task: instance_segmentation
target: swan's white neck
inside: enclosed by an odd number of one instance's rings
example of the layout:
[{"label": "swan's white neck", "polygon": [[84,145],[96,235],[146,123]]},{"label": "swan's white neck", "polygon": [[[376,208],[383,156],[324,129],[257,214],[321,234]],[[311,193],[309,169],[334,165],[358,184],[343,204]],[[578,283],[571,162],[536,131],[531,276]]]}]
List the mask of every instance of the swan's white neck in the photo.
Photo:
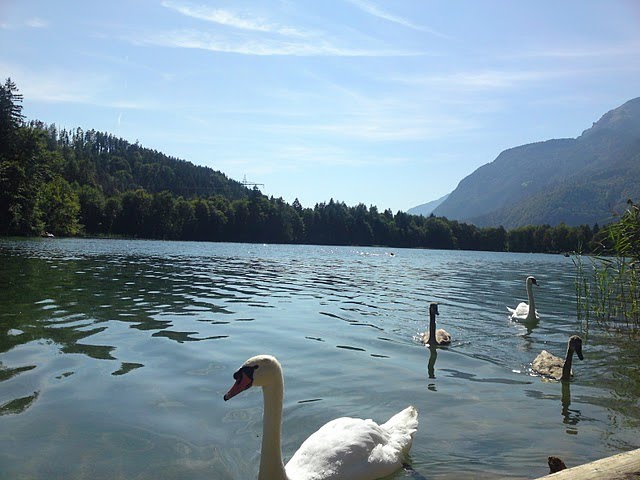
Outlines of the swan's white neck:
[{"label": "swan's white neck", "polygon": [[286,474],[282,458],[281,447],[281,435],[282,415],[284,391],[284,383],[281,375],[276,381],[269,385],[263,387],[264,408],[263,419],[263,431],[261,453],[260,466],[258,480],[287,480]]},{"label": "swan's white neck", "polygon": [[526,282],[526,289],[527,291],[529,308],[526,320],[531,321],[536,320],[536,316],[535,303],[533,292],[533,286],[531,282]]}]

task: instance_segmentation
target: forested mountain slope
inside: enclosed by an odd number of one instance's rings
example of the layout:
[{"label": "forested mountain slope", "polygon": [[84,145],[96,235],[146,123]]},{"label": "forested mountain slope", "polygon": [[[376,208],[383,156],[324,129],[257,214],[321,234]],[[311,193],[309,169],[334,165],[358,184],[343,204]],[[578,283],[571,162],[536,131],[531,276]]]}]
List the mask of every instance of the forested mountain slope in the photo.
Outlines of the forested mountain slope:
[{"label": "forested mountain slope", "polygon": [[247,197],[247,189],[240,183],[230,179],[221,172],[207,167],[199,166],[187,161],[171,157],[152,149],[146,148],[109,134],[92,130],[84,131],[79,128],[72,131],[63,130],[58,132],[55,126],[49,126],[36,122],[35,126],[47,132],[49,146],[53,149],[60,149],[65,159],[63,172],[67,181],[99,186],[106,195],[142,188],[151,193],[167,191],[175,195],[190,198],[200,196],[223,195],[231,199]]},{"label": "forested mountain slope", "polygon": [[435,215],[473,223],[479,226],[502,226],[509,228],[532,224],[537,225],[546,224],[557,225],[563,222],[569,225],[608,223],[612,221],[614,212],[623,212],[628,199],[637,200],[640,196],[640,98],[636,98],[607,113],[576,139],[558,139],[516,147],[503,152],[492,162],[481,167],[462,180],[446,201],[434,210]]}]

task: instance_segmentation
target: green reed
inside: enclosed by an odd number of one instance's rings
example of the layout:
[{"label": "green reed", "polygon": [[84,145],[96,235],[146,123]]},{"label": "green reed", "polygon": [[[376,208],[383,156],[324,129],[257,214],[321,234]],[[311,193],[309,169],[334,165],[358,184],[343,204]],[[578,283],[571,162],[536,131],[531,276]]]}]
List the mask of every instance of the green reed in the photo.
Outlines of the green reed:
[{"label": "green reed", "polygon": [[640,207],[629,200],[627,209],[617,222],[605,228],[600,240],[600,255],[586,257],[577,253],[573,259],[576,270],[575,284],[577,312],[578,318],[586,323],[587,329],[591,319],[606,330],[627,332],[634,337],[640,334]]}]

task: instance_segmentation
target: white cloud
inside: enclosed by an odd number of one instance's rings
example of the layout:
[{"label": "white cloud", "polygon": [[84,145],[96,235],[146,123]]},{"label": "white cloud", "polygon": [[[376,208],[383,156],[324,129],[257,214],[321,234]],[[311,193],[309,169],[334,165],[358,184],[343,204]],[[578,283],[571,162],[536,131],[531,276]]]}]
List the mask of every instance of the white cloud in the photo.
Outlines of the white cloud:
[{"label": "white cloud", "polygon": [[35,17],[28,19],[25,23],[25,25],[32,28],[44,28],[48,26],[49,24],[47,21],[40,18]]},{"label": "white cloud", "polygon": [[177,0],[163,0],[162,5],[183,15],[220,25],[228,28],[207,31],[194,29],[187,29],[153,33],[132,38],[133,43],[168,47],[201,49],[215,52],[262,56],[305,56],[370,57],[411,56],[423,55],[423,52],[399,49],[345,46],[337,44],[334,35],[330,39],[325,32],[307,30],[279,23],[250,12],[242,12],[205,6]]},{"label": "white cloud", "polygon": [[300,119],[294,123],[282,123],[272,122],[262,126],[261,130],[272,135],[287,137],[293,135],[309,138],[317,137],[322,138],[346,139],[351,141],[366,142],[391,142],[424,141],[459,135],[464,132],[476,129],[479,126],[467,118],[460,118],[444,113],[434,112],[428,115],[401,108],[394,109],[390,108],[377,111],[364,109],[359,113],[345,114],[336,116],[323,121],[317,121]]},{"label": "white cloud", "polygon": [[312,42],[286,41],[264,38],[259,39],[241,38],[229,38],[219,35],[193,30],[182,30],[137,36],[133,36],[129,40],[135,44],[142,45],[151,45],[176,48],[202,49],[214,52],[243,54],[244,55],[267,56],[275,55],[286,56],[320,56],[361,57],[412,56],[422,55],[421,52],[402,50],[395,50],[340,47],[323,40]]},{"label": "white cloud", "polygon": [[611,57],[630,56],[636,58],[640,49],[640,44],[636,42],[629,42],[631,43],[612,45],[596,45],[559,48],[554,47],[550,48],[526,51],[521,51],[512,55],[505,55],[505,58],[517,58],[521,59],[538,58],[571,59],[587,59],[591,58],[606,59]]},{"label": "white cloud", "polygon": [[507,88],[521,87],[536,82],[574,75],[576,71],[562,70],[528,71],[509,71],[487,70],[475,72],[460,72],[438,75],[412,75],[387,77],[387,79],[400,83],[428,88],[440,88],[447,91],[456,90],[462,92],[469,92],[493,90],[501,90]]},{"label": "white cloud", "polygon": [[19,29],[26,27],[31,28],[45,28],[49,26],[49,22],[40,18],[36,17],[32,17],[23,22],[13,24],[11,23],[0,23],[0,29],[10,30]]},{"label": "white cloud", "polygon": [[238,13],[228,10],[212,8],[205,6],[199,6],[191,4],[166,0],[161,3],[164,7],[172,9],[186,16],[238,29],[266,33],[274,33],[287,36],[302,37],[314,36],[311,34],[292,27],[278,25],[263,18],[257,17],[247,13]]},{"label": "white cloud", "polygon": [[93,85],[96,81],[96,78],[91,79],[87,78],[80,80],[79,76],[75,75],[68,75],[64,72],[60,71],[34,72],[20,67],[16,65],[0,64],[0,72],[8,72],[0,75],[1,76],[9,76],[9,71],[11,77],[17,84],[21,94],[30,101],[59,102],[87,102],[92,96]]},{"label": "white cloud", "polygon": [[290,143],[286,141],[281,144],[266,146],[260,153],[244,153],[240,156],[223,155],[216,160],[216,168],[221,168],[226,171],[233,170],[247,173],[256,178],[269,174],[279,174],[284,172],[303,171],[311,167],[361,167],[405,164],[414,161],[409,158],[390,155],[375,155],[366,150],[361,150],[357,148],[343,148],[333,145],[319,144],[315,142],[305,143]]},{"label": "white cloud", "polygon": [[414,30],[426,32],[442,38],[449,38],[449,37],[430,28],[416,24],[404,18],[394,15],[383,10],[368,1],[362,0],[346,0],[356,6],[365,12],[376,17]]},{"label": "white cloud", "polygon": [[55,68],[35,71],[31,69],[26,69],[19,66],[0,63],[0,77],[5,78],[10,76],[17,85],[21,94],[30,102],[63,103],[73,103],[91,105],[102,107],[125,109],[147,109],[152,110],[166,108],[163,103],[142,101],[138,99],[132,100],[117,98],[121,94],[113,89],[114,83],[109,75],[90,72],[72,71]]}]

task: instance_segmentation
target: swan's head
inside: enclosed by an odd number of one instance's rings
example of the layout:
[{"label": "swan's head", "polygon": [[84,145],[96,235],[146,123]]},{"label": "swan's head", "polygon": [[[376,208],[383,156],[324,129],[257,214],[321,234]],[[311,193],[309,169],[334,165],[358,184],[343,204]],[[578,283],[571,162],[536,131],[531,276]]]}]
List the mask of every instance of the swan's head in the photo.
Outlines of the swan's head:
[{"label": "swan's head", "polygon": [[248,389],[253,386],[264,386],[274,382],[282,378],[282,370],[279,362],[275,357],[268,355],[260,355],[249,358],[233,375],[235,383],[224,396],[224,400],[227,401],[241,392]]},{"label": "swan's head", "polygon": [[431,316],[439,315],[438,306],[438,304],[434,302],[432,303],[430,303],[429,310],[430,317]]},{"label": "swan's head", "polygon": [[568,345],[570,350],[575,352],[580,360],[583,360],[582,345],[582,340],[580,336],[575,335],[570,337]]},{"label": "swan's head", "polygon": [[528,276],[526,280],[526,282],[527,284],[538,285],[536,278],[532,276]]}]

